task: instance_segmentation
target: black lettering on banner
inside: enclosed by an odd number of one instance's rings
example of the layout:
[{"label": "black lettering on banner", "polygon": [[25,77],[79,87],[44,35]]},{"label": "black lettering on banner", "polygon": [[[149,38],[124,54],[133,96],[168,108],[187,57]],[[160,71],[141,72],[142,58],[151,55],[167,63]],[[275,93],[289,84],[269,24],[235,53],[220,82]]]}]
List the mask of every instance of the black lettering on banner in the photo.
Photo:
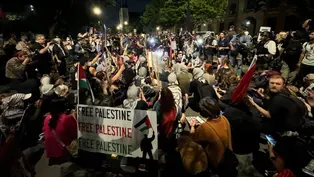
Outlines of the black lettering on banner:
[{"label": "black lettering on banner", "polygon": [[79,147],[82,149],[88,149],[86,150],[90,149],[94,149],[94,144],[95,144],[94,140],[90,139],[86,139],[80,138],[79,141]]},{"label": "black lettering on banner", "polygon": [[131,111],[127,111],[127,119],[128,121],[132,121],[130,117],[131,117]]},{"label": "black lettering on banner", "polygon": [[106,118],[109,119],[110,119],[109,112],[111,111],[108,109],[106,109],[107,115],[106,113]]},{"label": "black lettering on banner", "polygon": [[97,108],[95,108],[95,117],[100,117],[99,113],[99,109]]},{"label": "black lettering on banner", "polygon": [[85,116],[85,107],[82,107],[81,111],[81,115],[84,116]]}]

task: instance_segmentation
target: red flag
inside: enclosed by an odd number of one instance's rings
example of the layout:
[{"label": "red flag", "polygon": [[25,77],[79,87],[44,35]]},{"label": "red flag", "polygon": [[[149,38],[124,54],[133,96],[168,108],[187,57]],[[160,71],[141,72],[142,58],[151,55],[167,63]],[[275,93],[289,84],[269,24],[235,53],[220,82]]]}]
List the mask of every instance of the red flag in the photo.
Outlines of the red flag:
[{"label": "red flag", "polygon": [[237,86],[233,93],[231,98],[232,102],[233,103],[237,103],[241,101],[245,96],[248,89],[250,83],[254,74],[256,67],[256,58],[254,58],[248,70],[242,78],[240,82]]}]

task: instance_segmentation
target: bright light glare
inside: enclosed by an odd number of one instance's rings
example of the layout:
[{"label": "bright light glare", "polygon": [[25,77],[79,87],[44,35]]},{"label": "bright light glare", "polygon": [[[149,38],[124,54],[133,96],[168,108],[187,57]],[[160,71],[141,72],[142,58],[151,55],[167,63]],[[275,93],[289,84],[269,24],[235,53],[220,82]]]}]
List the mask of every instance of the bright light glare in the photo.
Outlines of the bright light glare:
[{"label": "bright light glare", "polygon": [[157,50],[157,54],[160,58],[163,54],[163,51],[159,50],[158,52]]},{"label": "bright light glare", "polygon": [[203,40],[203,39],[199,39],[198,38],[197,43],[201,45],[201,43],[202,45],[204,41]]},{"label": "bright light glare", "polygon": [[150,41],[150,43],[153,43],[151,44],[155,43],[155,39],[153,38],[151,38]]},{"label": "bright light glare", "polygon": [[203,24],[203,26],[206,26],[206,24]]},{"label": "bright light glare", "polygon": [[249,25],[250,25],[250,21],[247,21],[246,24]]},{"label": "bright light glare", "polygon": [[31,11],[34,11],[34,7],[35,6],[31,5],[29,6]]},{"label": "bright light glare", "polygon": [[124,25],[128,25],[128,21],[126,21],[125,20]]},{"label": "bright light glare", "polygon": [[156,27],[157,32],[159,29],[160,31],[160,27]]},{"label": "bright light glare", "polygon": [[100,8],[98,7],[94,7],[93,9],[93,13],[96,15],[100,15],[102,13]]}]

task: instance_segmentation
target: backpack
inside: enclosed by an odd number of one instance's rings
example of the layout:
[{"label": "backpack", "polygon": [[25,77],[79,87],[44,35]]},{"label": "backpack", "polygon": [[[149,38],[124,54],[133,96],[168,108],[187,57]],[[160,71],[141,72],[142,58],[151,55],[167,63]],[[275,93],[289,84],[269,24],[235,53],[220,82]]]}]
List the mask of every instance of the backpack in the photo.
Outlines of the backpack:
[{"label": "backpack", "polygon": [[289,56],[291,56],[300,55],[302,51],[302,44],[301,40],[297,39],[291,39],[288,44],[285,50],[285,54]]}]

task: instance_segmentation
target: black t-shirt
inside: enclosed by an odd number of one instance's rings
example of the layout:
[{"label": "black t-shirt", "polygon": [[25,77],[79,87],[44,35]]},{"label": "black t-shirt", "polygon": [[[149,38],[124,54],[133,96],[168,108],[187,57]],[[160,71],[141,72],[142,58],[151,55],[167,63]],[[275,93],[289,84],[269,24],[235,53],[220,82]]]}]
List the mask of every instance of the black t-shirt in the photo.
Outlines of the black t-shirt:
[{"label": "black t-shirt", "polygon": [[136,107],[134,108],[137,110],[148,110],[148,106],[146,102],[142,100],[139,100],[137,103]]},{"label": "black t-shirt", "polygon": [[50,63],[51,59],[51,56],[49,52],[47,50],[45,53],[41,54],[38,52],[45,47],[43,46],[38,43],[34,43],[32,46],[33,50],[37,53],[36,54],[33,59],[34,60],[38,61],[40,63]]},{"label": "black t-shirt", "polygon": [[[201,98],[210,97],[215,99],[218,100],[218,98],[215,91],[212,86],[211,86],[206,82],[207,83],[203,83],[197,80],[193,80],[190,84],[190,93],[194,93],[194,99],[199,100],[201,100]],[[199,93],[200,92],[202,93]]]},{"label": "black t-shirt", "polygon": [[[218,42],[218,47],[229,47],[229,40],[225,38],[226,39],[220,40]],[[228,55],[229,49],[225,49],[223,50],[219,50],[218,52],[220,56],[223,55]]]},{"label": "black t-shirt", "polygon": [[303,110],[301,110],[299,105],[288,96],[290,95],[284,95],[284,93],[280,93],[275,95],[271,97],[271,99],[266,102],[266,106],[271,116],[270,121],[271,122],[268,122],[269,127],[266,129],[268,129],[273,132],[294,131],[298,130],[300,127],[301,123],[301,119],[303,115]]}]

